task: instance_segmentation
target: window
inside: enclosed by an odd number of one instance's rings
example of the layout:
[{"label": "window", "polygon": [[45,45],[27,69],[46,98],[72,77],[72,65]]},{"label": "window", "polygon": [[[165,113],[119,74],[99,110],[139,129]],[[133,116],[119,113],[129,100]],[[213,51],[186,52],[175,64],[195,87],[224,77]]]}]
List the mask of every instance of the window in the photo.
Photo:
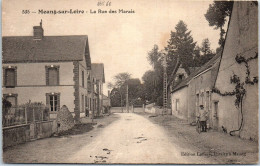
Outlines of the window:
[{"label": "window", "polygon": [[201,95],[201,103],[199,104],[204,105],[204,92],[202,92]]},{"label": "window", "polygon": [[17,99],[18,95],[16,94],[3,94],[3,97],[12,104],[12,107],[16,107],[17,105]]},{"label": "window", "polygon": [[59,66],[55,66],[51,65],[52,66],[46,66],[46,85],[51,85],[51,86],[55,85],[59,85]]},{"label": "window", "polygon": [[46,104],[49,106],[50,112],[55,112],[59,111],[60,103],[60,94],[56,93],[48,93],[50,94],[46,94]]},{"label": "window", "polygon": [[89,108],[88,107],[88,98],[89,97],[85,96],[85,107]]},{"label": "window", "polygon": [[95,109],[95,99],[92,99],[92,108],[94,112]]},{"label": "window", "polygon": [[196,110],[198,113],[199,109],[199,104],[200,106],[199,102],[200,102],[199,98],[199,94],[196,94],[196,107],[197,105]]},{"label": "window", "polygon": [[206,94],[206,110],[209,110],[209,106],[210,100],[209,91],[207,91]]},{"label": "window", "polygon": [[85,111],[84,107],[85,109],[84,100],[84,95],[82,95],[81,103],[82,101],[81,105],[82,103],[82,107],[81,112],[84,112]]},{"label": "window", "polygon": [[93,107],[92,106],[92,99],[90,97],[89,102],[89,106],[91,111]]},{"label": "window", "polygon": [[214,115],[213,115],[216,120],[218,117],[218,101],[215,101],[214,104]]},{"label": "window", "polygon": [[16,67],[12,67],[10,65],[7,69],[7,67],[4,68],[4,83],[5,87],[10,88],[15,87],[16,85],[17,72],[17,68]]},{"label": "window", "polygon": [[84,71],[82,71],[82,87],[84,87]]},{"label": "window", "polygon": [[179,76],[179,80],[182,80],[184,78],[184,74],[179,74],[178,78]]},{"label": "window", "polygon": [[88,92],[91,92],[91,87],[92,87],[91,83],[91,79],[89,74],[88,76],[87,81],[87,86]]}]

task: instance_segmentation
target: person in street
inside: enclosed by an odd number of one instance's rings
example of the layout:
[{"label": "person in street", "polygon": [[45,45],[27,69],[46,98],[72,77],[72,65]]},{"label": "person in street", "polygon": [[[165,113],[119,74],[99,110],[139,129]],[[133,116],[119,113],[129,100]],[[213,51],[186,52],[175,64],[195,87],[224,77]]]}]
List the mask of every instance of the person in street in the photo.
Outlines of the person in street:
[{"label": "person in street", "polygon": [[86,117],[89,117],[89,109],[90,108],[86,107]]},{"label": "person in street", "polygon": [[203,105],[200,105],[199,115],[198,116],[200,119],[199,118],[202,130],[202,132],[206,132],[207,127],[206,122],[208,118],[207,111],[205,110]]}]

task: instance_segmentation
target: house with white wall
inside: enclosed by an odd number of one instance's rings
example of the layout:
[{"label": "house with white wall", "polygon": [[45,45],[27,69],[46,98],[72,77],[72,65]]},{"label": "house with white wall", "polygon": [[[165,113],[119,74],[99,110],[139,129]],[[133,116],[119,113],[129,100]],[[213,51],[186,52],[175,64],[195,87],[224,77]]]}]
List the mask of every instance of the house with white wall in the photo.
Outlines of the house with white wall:
[{"label": "house with white wall", "polygon": [[231,16],[225,41],[224,49],[221,58],[220,66],[217,75],[214,93],[212,93],[213,106],[213,110],[215,114],[214,126],[219,130],[222,130],[222,127],[226,128],[227,132],[233,135],[237,135],[243,138],[249,139],[258,140],[258,65],[258,14],[258,6],[257,2],[249,1],[235,1],[233,7]]},{"label": "house with white wall", "polygon": [[13,106],[24,104],[30,101],[33,102],[41,102],[47,105],[50,110],[50,118],[55,118],[61,106],[65,104],[74,116],[76,120],[85,115],[85,98],[89,95],[87,79],[91,69],[91,60],[90,56],[88,38],[86,35],[78,36],[44,36],[44,31],[41,21],[40,26],[33,26],[33,36],[4,36],[2,39],[2,74],[2,89],[3,97],[12,103]]},{"label": "house with white wall", "polygon": [[178,117],[183,119],[188,120],[189,123],[192,123],[196,121],[196,114],[198,111],[199,105],[204,105],[206,110],[210,113],[211,111],[210,107],[211,99],[210,97],[213,86],[216,79],[216,74],[219,64],[220,58],[220,54],[214,56],[211,60],[190,74],[186,79],[182,80],[179,84],[174,87],[173,88],[171,92],[172,114]]}]

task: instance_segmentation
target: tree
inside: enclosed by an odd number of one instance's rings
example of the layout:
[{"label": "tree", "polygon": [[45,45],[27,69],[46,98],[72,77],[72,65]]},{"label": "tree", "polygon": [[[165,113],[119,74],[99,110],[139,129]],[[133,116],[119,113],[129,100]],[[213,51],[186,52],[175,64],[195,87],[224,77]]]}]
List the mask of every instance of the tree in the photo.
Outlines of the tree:
[{"label": "tree", "polygon": [[194,63],[194,67],[199,67],[205,64],[206,63],[212,58],[216,55],[211,49],[210,47],[210,43],[208,39],[207,38],[202,41],[201,47],[197,46],[195,47],[194,52],[194,60],[193,58]]},{"label": "tree", "polygon": [[212,52],[212,50],[210,48],[210,43],[208,38],[207,38],[203,40],[202,43],[201,48],[201,52],[202,52],[204,56],[208,54],[211,54]]},{"label": "tree", "polygon": [[193,67],[200,67],[201,65],[201,52],[200,54],[201,48],[198,46],[196,46],[194,50],[193,61]]},{"label": "tree", "polygon": [[147,58],[149,62],[153,67],[153,70],[150,70],[145,73],[142,78],[143,82],[143,90],[142,90],[144,94],[143,98],[150,103],[156,103],[157,105],[161,105],[162,101],[162,100],[159,99],[163,92],[163,64],[162,66],[163,59],[163,55],[162,51],[160,51],[158,46],[156,45],[155,44],[151,51],[148,52],[148,54]]},{"label": "tree", "polygon": [[[143,99],[142,88],[141,82],[140,79],[136,78],[132,79],[129,79],[127,83],[128,85],[128,93],[129,103],[132,105],[134,105],[138,99]],[[126,82],[125,85],[123,86],[126,86]]]},{"label": "tree", "polygon": [[153,49],[152,50],[148,52],[148,54],[147,58],[149,62],[153,67],[154,70],[156,70],[162,66],[161,63],[162,65],[162,54],[160,53],[158,45],[154,45]]},{"label": "tree", "polygon": [[156,74],[156,71],[148,70],[150,71],[145,72],[142,78],[143,82],[143,87],[144,99],[150,103],[156,103],[156,105],[162,106],[162,99],[160,102],[160,96],[162,96],[163,90],[163,83],[162,74],[159,76],[160,75]]},{"label": "tree", "polygon": [[201,49],[202,55],[200,57],[200,66],[204,65],[206,63],[212,58],[215,56],[215,52],[214,54],[210,47],[210,43],[208,39],[209,38],[207,38],[203,40],[201,46],[200,51]]},{"label": "tree", "polygon": [[181,64],[183,67],[189,76],[190,72],[189,67],[193,65],[193,62],[190,60],[193,59],[194,49],[196,44],[197,43],[193,41],[193,39],[191,35],[191,31],[188,31],[187,26],[181,19],[178,24],[177,24],[175,28],[176,32],[171,31],[171,36],[165,49],[167,52],[167,71],[169,80],[168,83],[168,87],[170,86],[172,82],[175,78],[176,73]]},{"label": "tree", "polygon": [[108,83],[108,87],[109,89],[113,89],[115,94],[115,90],[116,91],[119,93],[121,102],[120,106],[121,106],[123,112],[123,96],[126,91],[126,90],[123,85],[131,78],[131,74],[130,74],[126,72],[124,73],[120,73],[114,76],[114,81],[116,82],[112,83],[110,83],[112,82]]},{"label": "tree", "polygon": [[111,90],[110,99],[111,97],[111,106],[114,107],[121,107],[121,95],[119,93],[118,89],[114,88]]},{"label": "tree", "polygon": [[220,29],[220,36],[219,43],[220,47],[223,47],[224,41],[225,30],[223,28],[227,19],[227,17],[230,17],[232,12],[233,2],[231,1],[214,1],[213,4],[210,4],[206,14],[204,15],[207,21],[209,22],[209,26],[214,26],[216,30],[217,29]]}]

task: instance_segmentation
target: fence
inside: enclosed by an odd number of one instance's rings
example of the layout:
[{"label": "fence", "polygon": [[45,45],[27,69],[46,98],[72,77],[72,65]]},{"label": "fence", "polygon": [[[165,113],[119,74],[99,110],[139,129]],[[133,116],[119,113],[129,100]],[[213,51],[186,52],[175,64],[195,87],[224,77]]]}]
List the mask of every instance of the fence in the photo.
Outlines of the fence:
[{"label": "fence", "polygon": [[50,120],[50,116],[48,107],[38,106],[24,106],[22,107],[12,107],[7,109],[3,108],[2,109],[2,119],[3,129],[2,127],[3,135],[3,148],[26,142],[32,140],[49,137],[55,132],[57,131],[57,126],[55,121]]},{"label": "fence", "polygon": [[18,125],[26,124],[39,121],[47,121],[50,119],[49,110],[47,107],[37,106],[29,106],[27,107],[19,107],[3,108],[2,113],[2,123],[3,127],[13,126]]}]

